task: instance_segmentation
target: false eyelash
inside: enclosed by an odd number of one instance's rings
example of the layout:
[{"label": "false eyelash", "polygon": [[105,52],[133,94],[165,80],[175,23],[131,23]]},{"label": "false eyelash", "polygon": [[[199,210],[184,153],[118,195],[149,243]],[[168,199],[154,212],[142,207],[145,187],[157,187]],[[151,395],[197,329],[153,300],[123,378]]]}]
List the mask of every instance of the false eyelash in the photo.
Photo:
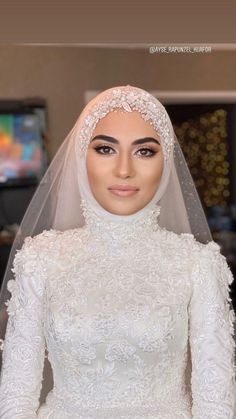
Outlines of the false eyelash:
[{"label": "false eyelash", "polygon": [[142,155],[140,156],[146,158],[150,157],[153,157],[156,153],[157,155],[157,151],[153,149],[148,147],[143,147],[145,148],[141,148],[138,150],[137,151],[143,150],[147,150],[152,152],[152,154],[146,155]]},{"label": "false eyelash", "polygon": [[[153,153],[150,155],[141,155],[140,157],[148,158],[149,157],[153,157],[157,152],[157,151],[151,148],[147,147],[143,147],[139,149],[136,151],[147,150]],[[96,147],[95,148],[96,151],[101,149],[102,148],[108,148],[112,149],[112,147],[108,145],[100,145]],[[108,155],[111,153],[100,153],[100,154],[104,155]]]}]

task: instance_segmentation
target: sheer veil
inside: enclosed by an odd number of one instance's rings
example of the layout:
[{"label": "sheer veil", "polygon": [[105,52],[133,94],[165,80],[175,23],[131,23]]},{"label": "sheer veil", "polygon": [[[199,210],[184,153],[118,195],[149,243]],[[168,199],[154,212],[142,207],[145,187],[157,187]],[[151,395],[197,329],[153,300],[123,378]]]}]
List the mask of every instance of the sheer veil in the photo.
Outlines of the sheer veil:
[{"label": "sheer veil", "polygon": [[[0,300],[0,338],[3,345],[8,316],[5,304],[10,297],[10,293],[7,287],[8,279],[14,279],[12,272],[13,261],[17,250],[21,248],[26,237],[36,235],[47,229],[65,230],[82,227],[85,222],[81,206],[82,199],[90,199],[97,211],[102,211],[107,217],[114,216],[102,209],[91,193],[89,186],[85,165],[86,150],[91,137],[92,132],[98,121],[108,113],[120,109],[125,112],[139,111],[144,119],[150,122],[156,130],[160,138],[164,154],[164,168],[160,184],[156,193],[149,205],[161,205],[161,210],[158,223],[161,227],[179,234],[183,233],[192,234],[200,243],[208,243],[212,238],[202,205],[169,117],[163,105],[154,97],[144,90],[134,86],[127,85],[114,87],[104,91],[89,102],[81,113],[75,124],[60,147],[40,183],[26,212],[12,247],[1,289]],[[50,383],[46,377],[43,390],[45,394],[49,389]]]}]

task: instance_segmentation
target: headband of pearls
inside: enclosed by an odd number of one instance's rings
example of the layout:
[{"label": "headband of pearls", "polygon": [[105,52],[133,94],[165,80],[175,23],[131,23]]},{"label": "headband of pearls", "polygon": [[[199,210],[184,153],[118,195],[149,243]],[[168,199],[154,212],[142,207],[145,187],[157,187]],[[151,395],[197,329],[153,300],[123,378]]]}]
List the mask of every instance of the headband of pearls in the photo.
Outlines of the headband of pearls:
[{"label": "headband of pearls", "polygon": [[102,100],[95,104],[89,114],[84,118],[78,140],[79,142],[79,150],[81,157],[85,155],[86,151],[91,139],[92,133],[100,119],[106,116],[110,112],[118,108],[123,108],[126,112],[139,111],[144,120],[149,122],[154,128],[160,137],[163,149],[164,160],[167,161],[174,146],[174,137],[169,125],[165,108],[156,98],[144,90],[127,85],[122,87],[111,89],[108,92]]}]

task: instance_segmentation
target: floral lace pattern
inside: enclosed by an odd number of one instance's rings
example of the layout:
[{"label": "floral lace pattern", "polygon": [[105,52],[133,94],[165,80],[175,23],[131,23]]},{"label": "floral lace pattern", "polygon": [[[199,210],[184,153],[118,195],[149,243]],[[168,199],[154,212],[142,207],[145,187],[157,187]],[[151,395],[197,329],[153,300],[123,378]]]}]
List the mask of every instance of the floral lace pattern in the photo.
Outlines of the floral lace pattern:
[{"label": "floral lace pattern", "polygon": [[[84,205],[86,224],[83,228],[61,232],[53,230],[46,231],[33,238],[27,238],[23,247],[16,255],[14,263],[15,280],[9,281],[9,289],[12,295],[8,305],[9,320],[3,350],[3,365],[0,387],[0,418],[5,419],[67,419],[143,418],[148,419],[233,419],[235,410],[235,379],[233,325],[234,315],[229,306],[229,285],[233,280],[232,275],[218,245],[213,242],[203,246],[190,234],[178,235],[157,227],[158,207],[155,214],[152,210],[136,222],[127,225],[111,224],[107,230],[101,221],[91,217],[90,209]],[[43,405],[39,406],[45,347],[53,370],[54,386]],[[189,359],[188,344],[190,349],[192,361],[191,382],[187,382],[187,371]],[[114,248],[114,236],[120,245]]]},{"label": "floral lace pattern", "polygon": [[164,158],[167,161],[174,146],[174,135],[170,128],[170,124],[167,118],[164,106],[155,98],[146,91],[128,85],[119,88],[111,89],[111,91],[107,92],[106,97],[99,101],[93,108],[85,119],[80,132],[80,136],[78,142],[81,155],[85,155],[92,133],[100,119],[106,116],[110,112],[118,109],[122,109],[127,112],[131,112],[135,110],[139,111],[144,120],[149,121],[160,136],[162,141]]}]

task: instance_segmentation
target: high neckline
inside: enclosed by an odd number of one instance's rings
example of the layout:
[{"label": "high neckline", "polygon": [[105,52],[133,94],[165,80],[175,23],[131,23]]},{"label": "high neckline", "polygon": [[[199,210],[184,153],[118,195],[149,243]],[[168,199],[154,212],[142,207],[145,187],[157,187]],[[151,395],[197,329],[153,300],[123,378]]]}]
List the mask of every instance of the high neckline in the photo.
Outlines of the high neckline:
[{"label": "high neckline", "polygon": [[128,239],[134,237],[142,237],[143,234],[148,234],[159,229],[158,219],[160,212],[160,206],[158,205],[146,206],[141,210],[133,214],[125,216],[113,214],[103,209],[102,211],[98,211],[83,198],[80,204],[85,221],[85,224],[88,230],[95,235],[113,239]]}]

